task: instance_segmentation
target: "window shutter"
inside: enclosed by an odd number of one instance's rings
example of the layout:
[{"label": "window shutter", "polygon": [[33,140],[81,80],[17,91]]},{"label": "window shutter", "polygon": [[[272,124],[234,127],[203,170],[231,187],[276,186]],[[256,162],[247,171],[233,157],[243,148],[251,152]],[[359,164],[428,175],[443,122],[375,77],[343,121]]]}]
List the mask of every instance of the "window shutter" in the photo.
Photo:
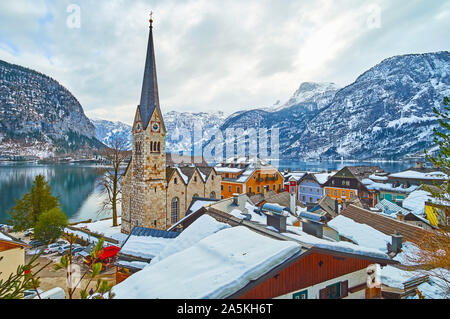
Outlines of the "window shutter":
[{"label": "window shutter", "polygon": [[341,298],[347,297],[348,295],[348,280],[341,282]]},{"label": "window shutter", "polygon": [[322,299],[329,299],[329,288],[328,287],[321,289],[319,292],[319,298]]}]

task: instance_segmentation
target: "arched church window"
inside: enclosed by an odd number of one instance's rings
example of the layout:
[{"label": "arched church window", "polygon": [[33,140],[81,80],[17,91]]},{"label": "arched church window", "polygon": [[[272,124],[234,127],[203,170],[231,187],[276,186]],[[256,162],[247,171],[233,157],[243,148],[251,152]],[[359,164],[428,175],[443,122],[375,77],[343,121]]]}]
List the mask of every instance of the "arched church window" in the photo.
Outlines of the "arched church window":
[{"label": "arched church window", "polygon": [[158,142],[157,145],[157,151],[160,152],[160,142]]},{"label": "arched church window", "polygon": [[210,198],[212,199],[216,199],[216,194],[213,190],[210,194]]},{"label": "arched church window", "polygon": [[171,223],[174,224],[178,221],[179,209],[179,201],[178,197],[174,197],[171,202]]},{"label": "arched church window", "polygon": [[150,142],[150,151],[153,151],[153,142]]}]

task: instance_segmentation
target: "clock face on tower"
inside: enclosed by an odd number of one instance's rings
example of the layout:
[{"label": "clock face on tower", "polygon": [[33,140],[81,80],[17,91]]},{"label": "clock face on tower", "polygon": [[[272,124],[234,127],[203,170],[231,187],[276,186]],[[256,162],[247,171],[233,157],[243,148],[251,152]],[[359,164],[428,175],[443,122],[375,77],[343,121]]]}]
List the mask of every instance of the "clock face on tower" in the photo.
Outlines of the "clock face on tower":
[{"label": "clock face on tower", "polygon": [[159,132],[160,130],[160,124],[158,122],[154,121],[152,121],[151,124],[151,128],[153,132]]}]

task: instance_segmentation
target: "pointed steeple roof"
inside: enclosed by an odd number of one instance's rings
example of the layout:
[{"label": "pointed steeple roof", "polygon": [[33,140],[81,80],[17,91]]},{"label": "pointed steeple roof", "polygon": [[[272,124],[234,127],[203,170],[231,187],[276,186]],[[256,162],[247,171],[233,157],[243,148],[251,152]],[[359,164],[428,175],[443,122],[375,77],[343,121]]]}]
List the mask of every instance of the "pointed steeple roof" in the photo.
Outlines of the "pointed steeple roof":
[{"label": "pointed steeple roof", "polygon": [[139,108],[140,113],[143,124],[144,129],[146,129],[153,114],[156,108],[158,109],[161,115],[159,103],[158,88],[156,70],[155,56],[154,52],[152,19],[150,19],[150,29],[147,49],[147,53],[144,74],[140,103]]}]

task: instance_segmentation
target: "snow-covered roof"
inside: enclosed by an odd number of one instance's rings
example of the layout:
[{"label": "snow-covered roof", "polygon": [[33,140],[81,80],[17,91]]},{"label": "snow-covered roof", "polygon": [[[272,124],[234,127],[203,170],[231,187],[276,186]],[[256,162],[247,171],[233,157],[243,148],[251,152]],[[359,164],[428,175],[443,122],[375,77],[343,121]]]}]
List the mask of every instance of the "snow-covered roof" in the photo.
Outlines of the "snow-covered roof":
[{"label": "snow-covered roof", "polygon": [[181,251],[195,244],[201,240],[219,231],[230,227],[230,225],[216,221],[214,218],[208,215],[202,215],[194,222],[182,232],[167,245],[162,249],[156,257],[152,259],[151,263],[154,264],[166,258],[171,255]]},{"label": "snow-covered roof", "polygon": [[378,203],[376,204],[376,208],[377,208],[383,211],[383,213],[390,215],[393,214],[397,214],[398,212],[402,212],[402,214],[406,214],[410,213],[410,211],[401,207],[398,205],[388,200],[384,199],[383,199]]},{"label": "snow-covered roof", "polygon": [[218,173],[239,173],[243,171],[243,169],[227,167],[218,167],[216,166],[215,168]]},{"label": "snow-covered roof", "polygon": [[319,238],[308,234],[302,231],[300,228],[292,226],[287,226],[288,232],[281,234],[286,236],[302,243],[310,245],[314,247],[339,252],[352,254],[365,256],[374,258],[378,258],[388,260],[390,259],[389,256],[378,249],[374,248],[366,247],[358,245],[348,242],[335,242],[328,240]]},{"label": "snow-covered roof", "polygon": [[4,234],[0,231],[0,239],[3,240],[12,241],[12,239],[8,236]]},{"label": "snow-covered roof", "polygon": [[413,170],[407,170],[402,172],[390,174],[389,176],[393,178],[405,178],[414,179],[435,180],[439,180],[448,179],[448,176],[444,173],[440,171],[430,172],[421,172]]},{"label": "snow-covered roof", "polygon": [[164,247],[170,243],[175,238],[167,237],[159,237],[156,233],[152,235],[153,234],[137,235],[132,232],[126,241],[121,248],[119,253],[130,256],[137,257],[145,259],[152,259],[156,256],[160,254]]},{"label": "snow-covered roof", "polygon": [[382,183],[376,182],[370,179],[363,179],[362,182],[367,188],[373,190],[394,192],[401,193],[410,193],[416,190],[420,186],[416,185],[410,185],[409,187],[405,188],[402,186],[394,187],[392,183]]},{"label": "snow-covered roof", "polygon": [[185,184],[188,184],[189,180],[189,178],[183,173],[179,167],[176,167],[176,171],[177,170],[179,174],[182,178]]},{"label": "snow-covered roof", "polygon": [[112,291],[118,299],[166,298],[181,299],[195,298],[199,299],[216,298],[224,298],[231,295],[247,285],[251,281],[260,277],[300,251],[301,247],[296,242],[275,240],[252,231],[243,226],[238,226],[219,231],[203,239],[186,249],[173,254],[154,264],[153,263],[128,278],[124,281],[113,287]]},{"label": "snow-covered roof", "polygon": [[328,226],[337,231],[341,235],[351,240],[357,244],[361,246],[372,248],[387,253],[387,244],[391,242],[391,237],[365,224],[358,223],[351,219],[341,215],[340,215],[328,222]]},{"label": "snow-covered roof", "polygon": [[333,176],[336,172],[331,172],[333,173],[315,173],[314,175],[317,180],[320,184],[323,184],[328,181],[329,178]]},{"label": "snow-covered roof", "polygon": [[419,189],[409,194],[409,196],[404,199],[402,203],[403,207],[410,210],[416,214],[423,215],[425,210],[425,204],[428,200],[432,200],[431,194],[429,192],[422,190]]}]

